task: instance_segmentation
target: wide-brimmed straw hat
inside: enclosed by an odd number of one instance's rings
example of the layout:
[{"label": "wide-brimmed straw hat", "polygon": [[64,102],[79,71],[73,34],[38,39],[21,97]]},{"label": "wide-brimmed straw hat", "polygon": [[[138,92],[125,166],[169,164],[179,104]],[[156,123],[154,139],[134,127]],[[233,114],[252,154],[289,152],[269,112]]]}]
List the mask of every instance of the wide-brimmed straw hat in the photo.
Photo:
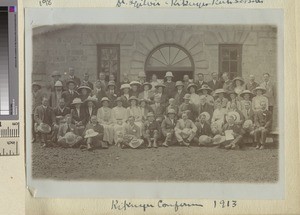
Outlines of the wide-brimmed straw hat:
[{"label": "wide-brimmed straw hat", "polygon": [[257,86],[259,87],[257,87],[253,90],[253,94],[254,92],[256,95],[257,91],[257,90],[261,90],[263,94],[266,93],[266,89],[263,87]]},{"label": "wide-brimmed straw hat", "polygon": [[163,85],[165,84],[159,83],[154,87],[157,88],[161,87],[165,88],[167,86]]},{"label": "wide-brimmed straw hat", "polygon": [[174,77],[172,72],[168,71],[168,73],[167,71],[165,77]]},{"label": "wide-brimmed straw hat", "polygon": [[226,115],[226,120],[228,123],[228,118],[232,116],[233,116],[233,118],[235,122],[239,122],[240,120],[240,114],[237,112],[235,111],[231,111],[227,113],[229,114]]},{"label": "wide-brimmed straw hat", "polygon": [[147,99],[141,99],[140,98],[139,103],[145,102],[149,104],[151,101]]},{"label": "wide-brimmed straw hat", "polygon": [[240,95],[242,98],[245,94],[249,94],[250,96],[250,98],[254,96],[254,94],[249,90],[244,90]]},{"label": "wide-brimmed straw hat", "polygon": [[216,89],[215,91],[215,95],[222,93],[227,94],[227,91],[223,89]]},{"label": "wide-brimmed straw hat", "polygon": [[203,114],[205,116],[205,120],[208,121],[210,118],[210,114],[207,112],[202,112],[199,116],[200,118]]},{"label": "wide-brimmed straw hat", "polygon": [[187,88],[188,92],[192,86],[193,87],[195,88],[195,91],[197,91],[197,87],[198,87],[196,84],[192,83],[190,83]]},{"label": "wide-brimmed straw hat", "polygon": [[127,88],[130,89],[131,88],[130,84],[122,84],[120,89],[122,90]]},{"label": "wide-brimmed straw hat", "polygon": [[54,87],[63,87],[63,85],[62,81],[59,80],[55,82]]},{"label": "wide-brimmed straw hat", "polygon": [[82,86],[78,87],[77,91],[79,92],[77,93],[81,93],[82,90],[85,89],[89,91],[90,93],[92,90],[89,86],[85,85],[80,85]]},{"label": "wide-brimmed straw hat", "polygon": [[50,133],[51,132],[51,128],[48,124],[44,123],[40,123],[37,127],[36,130],[41,133],[46,134]]},{"label": "wide-brimmed straw hat", "polygon": [[71,105],[82,104],[83,103],[81,99],[79,98],[75,98],[72,103]]},{"label": "wide-brimmed straw hat", "polygon": [[131,81],[130,84],[130,86],[135,85],[141,86],[141,83],[137,81]]},{"label": "wide-brimmed straw hat", "polygon": [[115,81],[109,81],[107,85],[107,87],[112,86],[116,87],[114,86],[116,86]]},{"label": "wide-brimmed straw hat", "polygon": [[84,139],[85,138],[89,138],[97,136],[99,133],[94,131],[93,129],[88,129],[85,133]]},{"label": "wide-brimmed straw hat", "polygon": [[235,91],[231,90],[232,91],[228,91],[227,93],[230,97],[231,94],[235,94],[237,96],[238,95]]},{"label": "wide-brimmed straw hat", "polygon": [[41,85],[36,82],[33,82],[32,85],[33,86],[31,87],[36,86],[40,89],[42,88]]},{"label": "wide-brimmed straw hat", "polygon": [[67,132],[64,136],[65,139],[67,144],[72,145],[74,145],[76,143],[77,139],[77,135],[72,132]]},{"label": "wide-brimmed straw hat", "polygon": [[176,81],[175,87],[181,86],[185,86],[184,85],[182,81]]},{"label": "wide-brimmed straw hat", "polygon": [[150,82],[145,82],[144,84],[143,82],[143,87],[148,85],[150,90],[152,88],[152,84],[148,83]]},{"label": "wide-brimmed straw hat", "polygon": [[110,101],[108,97],[104,97],[101,99],[101,103],[105,101],[111,102]]},{"label": "wide-brimmed straw hat", "polygon": [[127,100],[129,101],[134,100],[138,101],[139,100],[136,96],[132,96]]},{"label": "wide-brimmed straw hat", "polygon": [[173,109],[169,109],[167,113],[168,114],[176,114],[176,111]]},{"label": "wide-brimmed straw hat", "polygon": [[201,135],[199,138],[199,145],[207,145],[211,144],[213,140],[212,139],[212,138],[206,135]]},{"label": "wide-brimmed straw hat", "polygon": [[68,84],[72,83],[76,85],[77,84],[74,80],[70,79],[66,81],[66,85],[70,85]]},{"label": "wide-brimmed straw hat", "polygon": [[238,80],[242,82],[243,85],[245,82],[243,78],[241,77],[235,77],[232,82],[235,84],[236,81]]},{"label": "wide-brimmed straw hat", "polygon": [[211,94],[212,90],[208,85],[202,85],[201,88],[200,87],[197,91],[202,93],[203,89],[204,90],[208,91],[209,94],[210,92]]},{"label": "wide-brimmed straw hat", "polygon": [[129,142],[128,146],[134,149],[135,149],[142,145],[144,142],[142,139],[133,139]]}]

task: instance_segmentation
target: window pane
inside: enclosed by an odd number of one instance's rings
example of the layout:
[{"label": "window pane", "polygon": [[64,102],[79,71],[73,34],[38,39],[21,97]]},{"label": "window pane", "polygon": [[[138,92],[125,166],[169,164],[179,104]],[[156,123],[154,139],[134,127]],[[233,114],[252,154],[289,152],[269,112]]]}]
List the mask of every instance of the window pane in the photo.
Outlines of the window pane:
[{"label": "window pane", "polygon": [[232,49],[231,51],[230,49],[230,60],[237,60],[237,50],[236,49]]},{"label": "window pane", "polygon": [[230,59],[229,56],[229,50],[225,48],[223,48],[222,51],[222,56],[223,60],[229,60]]},{"label": "window pane", "polygon": [[235,61],[231,61],[230,64],[230,72],[233,73],[237,74],[238,70],[237,72],[237,62]]},{"label": "window pane", "polygon": [[229,61],[223,61],[222,64],[222,73],[229,72]]}]

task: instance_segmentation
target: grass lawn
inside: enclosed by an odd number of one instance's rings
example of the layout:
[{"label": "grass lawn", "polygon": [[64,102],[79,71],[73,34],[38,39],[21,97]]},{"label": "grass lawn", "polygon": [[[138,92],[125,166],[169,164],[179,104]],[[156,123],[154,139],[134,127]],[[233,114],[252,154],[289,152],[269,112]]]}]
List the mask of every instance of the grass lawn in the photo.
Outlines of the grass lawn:
[{"label": "grass lawn", "polygon": [[173,146],[168,148],[134,149],[122,149],[112,145],[109,149],[101,149],[90,152],[78,149],[46,148],[42,148],[39,143],[33,143],[32,159],[33,177],[41,179],[70,180],[138,180],[148,181],[150,180],[169,181],[222,182],[244,182],[253,183],[268,182],[275,183],[278,179],[278,149],[273,146],[263,150],[256,150],[252,147],[247,147],[241,150],[228,150],[216,148],[198,147],[185,147]]}]

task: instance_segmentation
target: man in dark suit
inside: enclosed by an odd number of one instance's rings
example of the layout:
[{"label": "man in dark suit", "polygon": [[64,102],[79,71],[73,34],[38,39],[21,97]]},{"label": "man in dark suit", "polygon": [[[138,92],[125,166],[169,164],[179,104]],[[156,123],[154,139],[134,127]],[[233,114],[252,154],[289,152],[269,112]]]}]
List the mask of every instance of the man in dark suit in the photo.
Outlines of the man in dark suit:
[{"label": "man in dark suit", "polygon": [[196,82],[194,83],[197,85],[198,89],[202,87],[203,85],[207,85],[207,84],[204,80],[204,74],[202,73],[198,73],[198,78]]},{"label": "man in dark suit", "polygon": [[242,112],[243,115],[245,119],[245,121],[248,120],[252,120],[250,121],[254,122],[254,112],[251,107],[251,103],[249,100],[248,102],[244,102],[244,107],[241,112]]},{"label": "man in dark suit", "polygon": [[174,134],[174,129],[177,123],[176,116],[176,111],[173,109],[169,109],[167,113],[167,118],[164,119],[161,125],[162,133],[165,138],[165,140],[162,145],[162,146],[169,147],[167,146],[171,143],[175,143],[173,142],[176,141],[175,132]]},{"label": "man in dark suit", "polygon": [[75,72],[74,68],[70,67],[69,70],[69,75],[66,81],[67,82],[68,80],[72,80],[74,81],[76,85],[75,87],[78,88],[81,84],[81,82],[80,77],[79,79],[76,75],[75,77]]},{"label": "man in dark suit", "polygon": [[55,115],[57,124],[60,124],[60,120],[66,116],[68,113],[69,115],[71,111],[69,107],[66,107],[65,102],[63,98],[62,97],[59,101],[59,103],[57,107],[53,109],[54,115]]},{"label": "man in dark suit", "polygon": [[97,108],[100,108],[101,106],[101,102],[100,102],[103,97],[107,97],[105,90],[105,87],[98,79],[95,83],[95,87],[92,93],[95,97],[96,95],[97,100],[96,104]]},{"label": "man in dark suit", "polygon": [[218,89],[222,88],[222,84],[221,81],[218,80],[218,74],[215,72],[213,72],[212,75],[212,80],[208,82],[208,86],[213,90],[211,91],[216,91],[214,90]]},{"label": "man in dark suit", "polygon": [[86,73],[85,72],[83,80],[81,84],[82,85],[87,86],[91,88],[93,91],[94,87],[93,85],[89,80],[89,75],[90,74]]},{"label": "man in dark suit", "polygon": [[162,122],[162,121],[164,117],[165,108],[164,104],[161,104],[160,99],[162,99],[158,96],[155,96],[154,99],[154,104],[153,104],[150,106],[152,109],[154,113],[155,117],[157,121]]},{"label": "man in dark suit", "polygon": [[51,140],[55,142],[55,137],[53,136],[58,128],[58,126],[56,122],[55,116],[52,109],[48,106],[48,99],[44,97],[42,101],[42,105],[36,107],[34,114],[34,119],[37,125],[35,127],[42,126],[41,124],[46,124],[44,125],[51,127],[50,132],[37,131],[40,136],[41,138],[41,143],[43,147],[49,146],[52,144],[48,142]]},{"label": "man in dark suit", "polygon": [[86,111],[82,106],[82,102],[80,98],[75,98],[73,101],[72,106],[74,107],[71,111],[71,115],[74,123],[76,126],[78,130],[79,135],[81,135],[85,127],[86,121],[87,123],[86,117],[87,119]]},{"label": "man in dark suit", "polygon": [[223,82],[224,80],[223,85],[223,89],[229,92],[229,91],[233,91],[234,89],[233,85],[232,80],[229,79],[229,74],[225,72],[225,73],[222,74]]},{"label": "man in dark suit", "polygon": [[183,98],[186,93],[185,88],[184,90],[184,85],[182,81],[177,81],[175,87],[176,85],[176,92],[174,96],[175,102],[177,106],[178,104],[178,106],[182,104],[184,101],[184,99]]},{"label": "man in dark suit", "polygon": [[259,111],[255,113],[254,118],[255,129],[254,132],[254,142],[257,143],[256,149],[264,149],[264,147],[266,139],[267,134],[270,132],[272,125],[272,115],[270,111],[268,109],[267,111],[267,106],[266,102],[262,101],[261,104],[262,110]]},{"label": "man in dark suit", "polygon": [[254,75],[250,75],[250,78],[248,83],[246,83],[245,89],[251,91],[252,93],[254,89],[260,85],[256,82],[255,83],[255,79]]},{"label": "man in dark suit", "polygon": [[64,98],[65,102],[66,102],[66,106],[70,108],[71,106],[72,101],[76,98],[80,96],[79,95],[76,91],[75,89],[76,85],[76,83],[72,80],[68,80],[66,83],[68,89],[62,93],[61,97]]}]

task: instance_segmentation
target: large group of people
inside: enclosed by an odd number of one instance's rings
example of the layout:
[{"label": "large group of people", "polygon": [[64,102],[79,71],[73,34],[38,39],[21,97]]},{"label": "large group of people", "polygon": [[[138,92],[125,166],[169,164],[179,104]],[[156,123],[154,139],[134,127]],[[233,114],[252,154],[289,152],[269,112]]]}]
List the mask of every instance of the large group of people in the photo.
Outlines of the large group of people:
[{"label": "large group of people", "polygon": [[[204,79],[204,74],[198,73],[195,81],[190,80],[189,75],[184,75],[182,81],[173,81],[174,77],[171,71],[166,72],[164,81],[158,80],[155,73],[149,82],[147,82],[145,73],[140,71],[137,80],[130,81],[126,73],[121,81],[116,81],[116,77],[112,73],[107,81],[105,73],[100,73],[98,79],[93,84],[89,79],[89,74],[85,73],[82,80],[76,76],[73,68],[69,68],[68,78],[62,80],[62,75],[56,71],[52,73],[52,79],[46,87],[34,82],[32,84],[32,113],[33,121],[32,128],[33,142],[39,139],[43,147],[79,148],[83,150],[91,150],[99,148],[107,148],[113,145],[123,148],[149,148],[166,147],[174,145],[188,146],[192,145],[199,146],[215,146],[228,149],[235,149],[242,147],[245,139],[252,139],[255,147],[259,149],[264,149],[267,135],[272,129],[273,108],[275,104],[275,85],[271,83],[269,73],[263,74],[263,82],[259,84],[255,80],[254,76],[250,75],[250,80],[247,84],[242,77],[235,77],[232,81],[227,73],[223,73],[220,79],[217,73],[212,73],[212,80],[206,83]],[[50,92],[45,94],[42,90],[42,86]]]}]

